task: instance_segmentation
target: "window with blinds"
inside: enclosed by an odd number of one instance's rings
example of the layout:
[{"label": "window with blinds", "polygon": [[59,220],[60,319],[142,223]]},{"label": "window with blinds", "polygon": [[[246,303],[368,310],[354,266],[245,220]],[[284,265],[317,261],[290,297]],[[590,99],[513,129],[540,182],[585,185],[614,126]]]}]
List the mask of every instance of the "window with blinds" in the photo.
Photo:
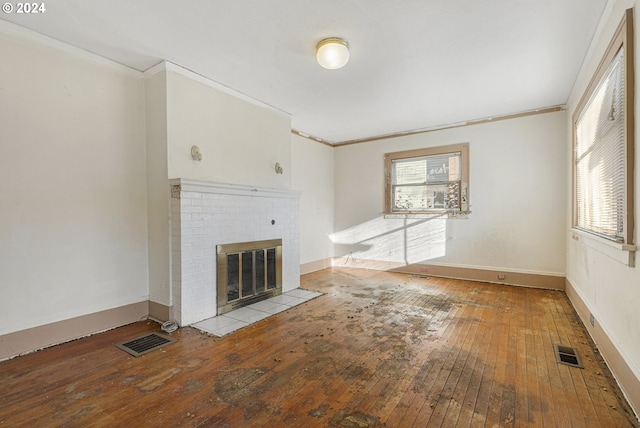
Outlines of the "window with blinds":
[{"label": "window with blinds", "polygon": [[[617,32],[592,82],[576,110],[574,117],[574,227],[610,240],[621,243],[632,243],[633,237],[633,83],[629,84],[628,70],[633,70],[629,65],[632,52],[625,47],[628,36],[625,19]],[[626,19],[632,19],[627,14]]]},{"label": "window with blinds", "polygon": [[622,48],[617,54],[600,84],[585,107],[576,124],[575,165],[576,195],[576,227],[591,231],[617,241],[624,241],[625,189],[626,185],[625,168],[624,61]]},{"label": "window with blinds", "polygon": [[392,153],[385,155],[386,191],[386,213],[459,212],[468,212],[468,144],[462,144],[453,146],[440,147]]}]

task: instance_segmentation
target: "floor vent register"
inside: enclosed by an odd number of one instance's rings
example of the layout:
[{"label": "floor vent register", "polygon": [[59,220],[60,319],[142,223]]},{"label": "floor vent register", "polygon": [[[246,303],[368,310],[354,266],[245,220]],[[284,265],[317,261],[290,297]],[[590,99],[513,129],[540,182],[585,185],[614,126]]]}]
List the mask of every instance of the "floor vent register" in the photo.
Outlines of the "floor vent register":
[{"label": "floor vent register", "polygon": [[177,340],[157,333],[152,333],[126,342],[115,344],[116,347],[136,357],[137,357],[161,348],[176,341]]},{"label": "floor vent register", "polygon": [[554,350],[556,357],[556,362],[579,368],[583,368],[583,365],[579,356],[576,349],[570,347],[554,344]]}]

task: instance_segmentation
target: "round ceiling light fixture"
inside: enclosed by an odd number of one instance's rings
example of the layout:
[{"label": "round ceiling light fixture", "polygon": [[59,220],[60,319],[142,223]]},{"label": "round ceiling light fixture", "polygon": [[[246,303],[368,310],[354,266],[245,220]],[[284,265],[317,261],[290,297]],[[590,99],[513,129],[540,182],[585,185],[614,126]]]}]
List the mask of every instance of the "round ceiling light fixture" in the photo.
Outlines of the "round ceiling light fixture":
[{"label": "round ceiling light fixture", "polygon": [[317,43],[316,50],[316,58],[318,63],[325,69],[338,69],[343,67],[349,60],[349,46],[347,42],[340,38],[326,38]]}]

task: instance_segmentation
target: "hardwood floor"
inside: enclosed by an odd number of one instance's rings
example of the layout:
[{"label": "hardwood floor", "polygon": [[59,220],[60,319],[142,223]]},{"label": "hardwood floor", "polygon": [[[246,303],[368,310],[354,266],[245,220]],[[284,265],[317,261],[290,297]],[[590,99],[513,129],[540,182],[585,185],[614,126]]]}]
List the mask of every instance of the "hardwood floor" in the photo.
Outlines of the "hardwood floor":
[{"label": "hardwood floor", "polygon": [[[323,292],[322,296],[220,339],[184,327],[170,335],[179,341],[136,359],[112,345],[159,329],[157,322],[141,322],[0,363],[0,427],[96,426],[141,427],[317,427],[491,427],[495,426],[630,427],[639,425],[563,292],[362,270],[334,268],[302,276],[302,287]],[[556,363],[553,344],[575,347],[582,358],[584,370]]]}]

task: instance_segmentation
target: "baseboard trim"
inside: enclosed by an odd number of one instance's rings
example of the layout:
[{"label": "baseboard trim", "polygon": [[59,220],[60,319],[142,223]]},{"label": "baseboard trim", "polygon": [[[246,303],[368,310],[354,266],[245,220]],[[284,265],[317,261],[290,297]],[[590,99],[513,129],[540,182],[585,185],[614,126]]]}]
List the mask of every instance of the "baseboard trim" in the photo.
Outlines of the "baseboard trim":
[{"label": "baseboard trim", "polygon": [[636,417],[640,416],[640,380],[634,373],[596,319],[593,326],[589,323],[591,311],[568,279],[566,281],[566,293],[576,311],[586,328],[589,334],[597,346],[599,351],[635,413]]},{"label": "baseboard trim", "polygon": [[[341,257],[334,259],[333,267],[354,267],[377,270],[381,270],[413,274],[492,283],[537,288],[560,290],[565,290],[565,276],[530,272],[522,272],[510,270],[474,268],[469,267],[428,264],[407,264],[393,262],[357,259]],[[499,275],[504,275],[503,279],[499,279]]]},{"label": "baseboard trim", "polygon": [[155,319],[163,322],[171,320],[171,307],[160,303],[155,302],[150,300],[148,303],[148,312],[149,316]]},{"label": "baseboard trim", "polygon": [[332,267],[333,263],[333,258],[326,258],[307,263],[300,264],[300,274],[302,275],[310,273],[321,270],[327,268]]},{"label": "baseboard trim", "polygon": [[6,334],[0,336],[0,361],[35,351],[96,333],[125,325],[139,320],[149,315],[149,302],[145,300],[140,302],[69,319]]}]

